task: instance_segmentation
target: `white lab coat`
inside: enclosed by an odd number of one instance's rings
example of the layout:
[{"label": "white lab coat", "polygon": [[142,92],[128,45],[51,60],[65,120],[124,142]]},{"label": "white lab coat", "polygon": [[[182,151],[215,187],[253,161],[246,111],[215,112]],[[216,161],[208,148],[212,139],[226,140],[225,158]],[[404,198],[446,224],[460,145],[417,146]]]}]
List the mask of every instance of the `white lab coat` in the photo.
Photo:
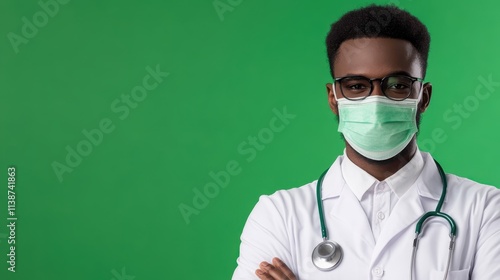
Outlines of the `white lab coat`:
[{"label": "white lab coat", "polygon": [[[241,238],[240,255],[237,261],[238,265],[233,275],[233,280],[248,279],[258,279],[254,273],[262,261],[271,262],[273,257],[278,257],[285,262],[299,279],[334,279],[338,280],[355,279],[385,279],[400,280],[409,279],[411,254],[416,222],[425,212],[435,210],[442,191],[442,183],[436,166],[431,156],[423,151],[424,166],[421,174],[408,191],[401,197],[388,218],[376,242],[375,243],[368,219],[359,202],[343,179],[340,166],[343,156],[338,157],[324,177],[322,195],[326,223],[330,239],[340,244],[344,252],[343,260],[337,268],[328,272],[319,271],[312,263],[311,258],[312,252],[316,245],[322,241],[316,196],[316,180],[299,188],[278,191],[271,196],[261,196],[246,222]],[[457,223],[457,238],[448,280],[474,279],[479,280],[500,279],[500,190],[493,187],[479,184],[470,180],[447,173],[448,190],[442,212],[448,213]],[[446,266],[449,242],[449,227],[447,222],[438,218],[431,218],[424,227],[416,257],[415,279],[429,280],[442,279]]]}]

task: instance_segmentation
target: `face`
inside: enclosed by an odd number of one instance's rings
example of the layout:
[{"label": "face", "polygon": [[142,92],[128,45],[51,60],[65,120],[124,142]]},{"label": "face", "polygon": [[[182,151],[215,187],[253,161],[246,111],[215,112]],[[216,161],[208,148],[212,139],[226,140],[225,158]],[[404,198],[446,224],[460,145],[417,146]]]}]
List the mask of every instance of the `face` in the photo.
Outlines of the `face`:
[{"label": "face", "polygon": [[[418,53],[411,43],[405,40],[389,38],[359,38],[345,41],[341,45],[338,51],[334,64],[334,74],[336,78],[341,77],[355,75],[370,78],[381,78],[391,74],[403,74],[414,77],[422,78],[423,73]],[[429,104],[432,90],[432,85],[429,83],[424,83],[422,91],[422,95],[416,119],[420,119],[420,114],[425,111]],[[327,90],[329,105],[334,114],[338,115],[338,107],[334,95],[332,84],[328,83],[326,86]],[[378,81],[374,81],[372,95],[384,96]],[[337,99],[343,98],[337,83],[336,88]],[[410,98],[417,98],[418,92],[414,92]],[[416,82],[419,87],[421,82]]]}]

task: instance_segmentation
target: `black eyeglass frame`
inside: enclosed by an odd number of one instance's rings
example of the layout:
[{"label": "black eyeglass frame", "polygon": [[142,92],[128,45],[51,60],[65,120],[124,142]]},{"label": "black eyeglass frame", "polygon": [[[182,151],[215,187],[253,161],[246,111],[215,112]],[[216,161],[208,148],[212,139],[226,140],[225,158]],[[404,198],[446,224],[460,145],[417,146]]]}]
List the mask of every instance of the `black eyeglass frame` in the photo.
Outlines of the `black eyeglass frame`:
[{"label": "black eyeglass frame", "polygon": [[[339,85],[340,91],[343,97],[349,100],[356,101],[364,100],[372,94],[374,88],[373,84],[373,80],[374,81],[380,80],[380,86],[381,86],[385,79],[389,78],[398,77],[403,77],[408,78],[412,81],[411,86],[412,89],[415,81],[421,82],[421,86],[422,88],[424,83],[424,79],[416,77],[414,77],[406,75],[389,75],[382,78],[376,78],[370,79],[364,76],[347,76],[336,78],[334,78],[334,84],[339,83]],[[370,91],[367,95],[361,98],[350,98],[345,96],[342,89],[341,84],[342,80],[347,79],[349,78],[351,79],[356,78],[361,78],[366,80],[370,82],[370,87],[371,85]],[[397,101],[402,101],[406,99],[412,94],[412,90],[410,90],[410,91],[406,97],[399,99],[394,98],[390,97],[386,94],[384,89],[381,87],[382,93],[389,99]]]}]

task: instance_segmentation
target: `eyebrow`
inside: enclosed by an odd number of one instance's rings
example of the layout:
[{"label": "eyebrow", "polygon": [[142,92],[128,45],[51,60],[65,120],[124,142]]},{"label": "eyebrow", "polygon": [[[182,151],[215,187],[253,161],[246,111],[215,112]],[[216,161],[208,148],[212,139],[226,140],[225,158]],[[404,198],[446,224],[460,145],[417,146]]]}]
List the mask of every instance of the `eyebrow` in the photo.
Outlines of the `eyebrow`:
[{"label": "eyebrow", "polygon": [[[412,77],[413,76],[409,73],[405,71],[401,70],[397,71],[394,71],[387,74],[384,76],[397,75],[404,75]],[[344,76],[345,77],[366,77],[363,75],[357,74],[353,74],[349,73]]]}]

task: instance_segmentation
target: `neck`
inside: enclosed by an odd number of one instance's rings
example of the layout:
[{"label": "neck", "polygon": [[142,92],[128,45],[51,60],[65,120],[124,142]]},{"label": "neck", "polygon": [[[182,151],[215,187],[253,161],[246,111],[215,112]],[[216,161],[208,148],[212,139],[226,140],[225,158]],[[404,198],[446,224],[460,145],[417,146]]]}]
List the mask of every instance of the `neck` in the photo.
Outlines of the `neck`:
[{"label": "neck", "polygon": [[355,164],[375,178],[381,182],[395,173],[409,162],[414,155],[417,149],[416,144],[415,137],[400,153],[392,158],[386,160],[378,161],[373,160],[365,157],[360,154],[356,151],[346,142],[346,153],[349,159]]}]

